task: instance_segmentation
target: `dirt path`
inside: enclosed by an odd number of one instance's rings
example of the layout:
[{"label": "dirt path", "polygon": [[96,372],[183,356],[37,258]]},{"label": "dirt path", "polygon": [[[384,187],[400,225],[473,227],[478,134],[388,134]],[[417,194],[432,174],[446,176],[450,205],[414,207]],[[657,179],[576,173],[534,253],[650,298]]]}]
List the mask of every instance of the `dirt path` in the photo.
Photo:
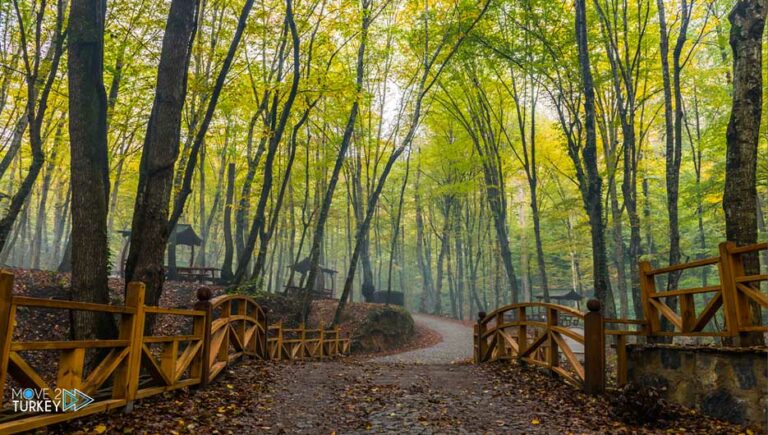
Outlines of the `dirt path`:
[{"label": "dirt path", "polygon": [[588,396],[558,379],[514,363],[477,365],[449,362],[468,359],[471,354],[471,329],[462,323],[429,316],[415,315],[417,323],[439,331],[444,340],[431,347],[368,360],[356,358],[305,362],[278,362],[246,361],[227,371],[206,389],[179,391],[152,397],[137,403],[133,413],[101,414],[52,428],[51,433],[213,433],[226,434],[255,433],[278,434],[478,434],[559,433],[675,433],[739,433],[741,429],[685,411],[653,427],[628,426],[615,418],[609,398]]},{"label": "dirt path", "polygon": [[469,360],[472,356],[472,328],[460,322],[435,316],[419,314],[413,314],[414,321],[419,325],[435,331],[441,335],[442,340],[434,346],[372,359],[371,361],[379,363],[406,363],[429,364],[449,364],[455,362]]}]

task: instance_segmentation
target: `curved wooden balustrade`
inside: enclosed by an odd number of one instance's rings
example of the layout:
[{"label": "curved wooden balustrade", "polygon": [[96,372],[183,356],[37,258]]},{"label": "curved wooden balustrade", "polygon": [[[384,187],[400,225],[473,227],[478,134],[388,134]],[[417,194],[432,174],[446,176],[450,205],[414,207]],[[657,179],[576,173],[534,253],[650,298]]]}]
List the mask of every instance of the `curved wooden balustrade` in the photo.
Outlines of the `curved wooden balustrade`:
[{"label": "curved wooden balustrade", "polygon": [[[758,323],[760,309],[768,309],[768,297],[759,284],[768,281],[768,273],[746,273],[745,255],[768,255],[768,242],[738,247],[732,241],[719,244],[719,256],[653,269],[649,262],[640,262],[639,267],[644,320],[602,318],[598,309],[585,314],[561,305],[541,303],[524,303],[504,306],[487,315],[482,315],[475,328],[475,362],[483,362],[515,358],[545,367],[588,391],[601,391],[604,387],[606,337],[611,337],[611,343],[616,349],[617,384],[621,386],[627,382],[627,336],[739,337],[745,334],[767,332],[768,326]],[[658,290],[656,286],[656,276],[675,273],[717,266],[718,284],[699,287]],[[677,308],[668,302],[670,297],[675,297],[680,302]],[[662,319],[666,319],[672,329],[662,329]],[[721,326],[715,323],[718,313],[723,320]],[[573,350],[583,345],[583,354]]]},{"label": "curved wooden balustrade", "polygon": [[267,355],[266,347],[267,325],[267,319],[263,310],[252,298],[242,295],[223,295],[210,300],[210,336],[208,353],[209,357],[209,380],[213,379],[228,365],[238,360],[244,355],[266,359]]},{"label": "curved wooden balustrade", "polygon": [[[0,271],[0,400],[7,389],[32,388],[55,394],[55,389],[76,389],[94,398],[94,402],[79,411],[32,415],[10,414],[0,415],[0,434],[21,432],[119,407],[131,408],[134,400],[189,386],[204,386],[222,372],[224,368],[246,356],[264,359],[295,359],[341,355],[349,352],[351,341],[337,330],[283,330],[281,323],[269,328],[265,313],[252,298],[241,295],[225,295],[210,300],[210,289],[198,289],[198,302],[192,310],[154,307],[144,305],[144,284],[129,283],[123,306],[12,296],[13,274]],[[52,309],[113,314],[118,321],[118,337],[108,340],[69,340],[21,341],[13,338],[18,309]],[[187,333],[179,335],[145,335],[145,323],[147,316],[172,316]],[[36,368],[28,362],[28,352],[51,351],[59,353],[58,366],[52,370],[48,367]],[[270,329],[277,329],[287,340],[280,342],[279,351],[270,350],[267,339]]]},{"label": "curved wooden balustrade", "polygon": [[587,375],[584,365],[585,339],[585,314],[569,307],[548,303],[531,302],[508,305],[500,308],[478,320],[475,330],[475,363],[517,358],[526,362],[547,368],[577,386],[584,386]]}]

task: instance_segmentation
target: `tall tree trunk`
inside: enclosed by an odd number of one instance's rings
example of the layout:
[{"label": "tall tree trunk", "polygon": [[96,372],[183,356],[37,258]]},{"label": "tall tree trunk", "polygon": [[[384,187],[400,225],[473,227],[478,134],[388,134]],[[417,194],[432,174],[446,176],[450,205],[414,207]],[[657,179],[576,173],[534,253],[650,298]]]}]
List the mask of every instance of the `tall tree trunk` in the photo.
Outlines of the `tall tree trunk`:
[{"label": "tall tree trunk", "polygon": [[310,251],[310,269],[305,291],[302,317],[305,322],[308,318],[311,301],[311,296],[315,282],[318,278],[322,244],[324,239],[326,223],[332,202],[333,196],[351,139],[359,110],[360,100],[359,95],[363,90],[363,83],[365,60],[365,56],[368,34],[368,29],[371,19],[369,12],[371,0],[362,0],[362,13],[361,40],[357,53],[356,66],[355,97],[349,114],[333,169],[320,208]]},{"label": "tall tree trunk", "polygon": [[[730,42],[734,54],[733,69],[734,80],[732,110],[727,130],[726,175],[723,203],[726,220],[726,238],[739,245],[756,244],[758,235],[757,216],[757,155],[762,107],[762,74],[763,70],[762,47],[762,40],[768,6],[765,0],[738,0],[729,15],[731,25]],[[759,274],[759,260],[756,254],[743,256],[746,274]],[[764,341],[762,333],[745,333],[740,336],[740,345],[761,345]],[[758,326],[761,322],[760,307],[752,302],[752,322]]]},{"label": "tall tree trunk", "polygon": [[590,64],[587,33],[587,21],[585,0],[576,0],[576,16],[575,23],[581,78],[584,96],[584,102],[586,142],[582,151],[582,157],[586,171],[586,184],[581,186],[582,194],[586,211],[588,215],[591,233],[593,257],[593,272],[595,295],[603,305],[606,315],[612,317],[616,313],[614,300],[608,277],[604,228],[602,217],[602,181],[597,165],[597,154],[595,120],[595,99],[594,88]]},{"label": "tall tree trunk", "polygon": [[234,254],[234,250],[232,238],[232,212],[234,196],[235,172],[235,163],[229,163],[227,180],[227,186],[226,199],[224,213],[224,229],[225,251],[224,261],[222,266],[221,277],[224,282],[231,281],[233,274],[232,269],[232,265]]},{"label": "tall tree trunk", "polygon": [[169,205],[173,183],[174,167],[179,151],[181,116],[186,95],[188,68],[196,25],[198,0],[172,0],[162,45],[153,105],[147,128],[139,170],[139,179],[132,225],[130,248],[126,266],[125,282],[142,281],[146,287],[146,305],[157,305],[165,278],[163,258],[167,242],[173,227],[169,228]]},{"label": "tall tree trunk", "polygon": [[[72,209],[72,300],[106,304],[110,301],[108,284],[109,262],[107,222],[109,187],[109,172],[107,145],[107,98],[103,81],[104,22],[106,13],[106,1],[73,0],[69,20],[68,66],[69,102],[69,124],[71,159]],[[76,311],[72,314],[74,339],[108,338],[116,337],[117,329],[111,314]]]}]

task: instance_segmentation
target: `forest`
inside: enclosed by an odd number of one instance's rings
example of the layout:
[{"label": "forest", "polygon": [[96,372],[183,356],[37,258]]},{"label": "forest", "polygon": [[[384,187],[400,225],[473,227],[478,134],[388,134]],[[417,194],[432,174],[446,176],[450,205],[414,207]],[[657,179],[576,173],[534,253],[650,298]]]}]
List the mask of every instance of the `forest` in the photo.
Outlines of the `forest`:
[{"label": "forest", "polygon": [[[763,0],[423,0],[169,0],[165,1],[1,0],[0,5],[0,265],[72,273],[72,300],[109,303],[108,277],[145,282],[148,304],[157,305],[164,285],[186,267],[220,269],[220,283],[281,293],[288,287],[311,288],[328,268],[342,310],[346,301],[373,301],[376,294],[402,293],[409,310],[467,319],[508,303],[541,300],[568,293],[601,300],[609,317],[641,318],[638,261],[647,260],[659,267],[716,255],[719,242],[755,243],[768,235],[768,130],[763,113],[763,30],[767,6]],[[104,335],[109,321],[76,316],[78,336]],[[682,279],[705,288],[716,273],[704,271],[694,276],[669,276],[668,289]],[[200,239],[199,247],[176,245],[177,228],[191,227]],[[303,261],[309,265],[307,277],[290,267]]]}]

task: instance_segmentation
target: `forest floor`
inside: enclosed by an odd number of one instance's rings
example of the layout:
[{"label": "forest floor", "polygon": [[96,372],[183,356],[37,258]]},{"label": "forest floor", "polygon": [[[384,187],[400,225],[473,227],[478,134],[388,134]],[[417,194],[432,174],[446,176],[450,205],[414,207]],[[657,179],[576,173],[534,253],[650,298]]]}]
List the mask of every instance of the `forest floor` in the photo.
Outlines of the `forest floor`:
[{"label": "forest floor", "polygon": [[471,365],[466,361],[472,341],[458,341],[459,335],[466,335],[469,327],[460,322],[416,315],[417,323],[437,330],[443,339],[430,346],[400,354],[400,362],[391,357],[345,358],[328,361],[276,362],[246,361],[228,371],[207,388],[178,391],[150,398],[138,403],[132,413],[102,414],[50,428],[51,433],[218,433],[222,434],[263,433],[333,434],[340,433],[487,434],[518,433],[752,433],[744,428],[707,418],[693,411],[675,408],[652,425],[634,426],[622,422],[623,409],[615,404],[612,396],[596,397],[588,396],[539,371],[514,364]]}]

